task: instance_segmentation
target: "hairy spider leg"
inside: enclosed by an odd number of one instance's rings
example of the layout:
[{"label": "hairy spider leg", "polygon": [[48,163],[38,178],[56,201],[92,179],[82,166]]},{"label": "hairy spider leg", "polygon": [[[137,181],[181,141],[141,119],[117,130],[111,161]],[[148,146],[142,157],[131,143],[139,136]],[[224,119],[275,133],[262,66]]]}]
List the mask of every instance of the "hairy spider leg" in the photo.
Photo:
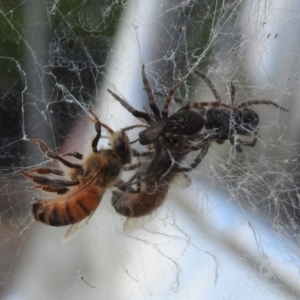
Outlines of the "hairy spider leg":
[{"label": "hairy spider leg", "polygon": [[196,157],[192,163],[191,163],[189,167],[183,167],[178,169],[178,172],[187,172],[192,170],[196,168],[202,161],[205,157],[208,151],[210,144],[205,145],[207,146],[203,146],[203,148],[201,148],[200,152]]},{"label": "hairy spider leg", "polygon": [[233,83],[231,81],[230,88],[230,96],[231,104],[233,107],[235,98],[236,93],[236,89]]},{"label": "hairy spider leg", "polygon": [[142,68],[142,79],[145,89],[147,93],[150,107],[152,110],[154,114],[156,122],[161,120],[161,115],[159,110],[155,103],[153,94],[151,89],[147,78],[145,72],[145,66],[143,63]]},{"label": "hairy spider leg", "polygon": [[241,107],[235,107],[224,103],[214,102],[198,102],[194,103],[189,103],[184,106],[183,107],[179,109],[179,111],[184,110],[191,109],[189,108],[194,108],[199,109],[203,107],[224,107],[228,109],[240,112],[244,112]]},{"label": "hairy spider leg", "polygon": [[205,74],[200,71],[196,69],[194,69],[193,72],[194,73],[203,80],[204,80],[207,85],[210,89],[216,99],[217,102],[221,102],[221,98],[214,86],[210,80]]},{"label": "hairy spider leg", "polygon": [[122,105],[122,106],[134,116],[145,121],[150,125],[155,122],[152,120],[151,116],[144,112],[137,110],[134,108],[127,102],[112,91],[109,89],[106,90]]},{"label": "hairy spider leg", "polygon": [[184,82],[183,80],[181,81],[180,81],[170,89],[166,99],[165,104],[161,113],[164,120],[168,119],[168,111],[169,105],[173,98],[174,91],[180,87]]},{"label": "hairy spider leg", "polygon": [[268,100],[249,100],[251,101],[247,101],[238,105],[237,108],[244,108],[251,105],[255,105],[264,104],[271,105],[275,106],[275,107],[288,112],[289,110],[284,108],[280,106],[276,103],[272,101]]}]

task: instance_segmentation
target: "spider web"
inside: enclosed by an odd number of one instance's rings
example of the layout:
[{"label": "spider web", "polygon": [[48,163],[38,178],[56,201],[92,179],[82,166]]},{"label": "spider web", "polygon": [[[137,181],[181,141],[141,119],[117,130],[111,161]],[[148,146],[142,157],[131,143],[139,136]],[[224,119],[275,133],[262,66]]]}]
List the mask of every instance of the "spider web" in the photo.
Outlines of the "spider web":
[{"label": "spider web", "polygon": [[[222,1],[218,0],[194,1],[129,1],[32,1],[11,1],[0,4],[1,31],[0,68],[1,72],[0,139],[1,158],[0,251],[0,296],[4,299],[213,299],[298,299],[300,294],[299,285],[299,143],[298,99],[299,87],[299,3],[295,1]],[[164,204],[157,213],[139,221],[135,230],[123,230],[124,218],[116,214],[110,203],[111,195],[108,191],[96,212],[78,237],[67,243],[60,242],[68,228],[55,228],[32,221],[31,204],[32,197],[48,198],[39,191],[26,191],[33,185],[19,175],[19,170],[45,166],[61,167],[43,156],[27,138],[39,138],[60,153],[76,150],[85,154],[89,153],[94,131],[92,122],[88,121],[88,109],[93,107],[102,121],[116,130],[139,122],[108,94],[107,87],[120,95],[136,108],[149,110],[148,101],[141,81],[141,66],[144,62],[151,88],[164,93],[182,78],[186,78],[185,84],[176,93],[183,103],[172,102],[168,113],[174,112],[188,101],[216,101],[206,83],[191,73],[191,67],[196,66],[210,78],[224,103],[230,103],[230,83],[236,86],[236,104],[250,100],[269,99],[288,109],[286,113],[270,105],[251,106],[260,116],[258,141],[255,147],[243,147],[243,153],[237,152],[228,141],[221,145],[214,143],[202,163],[189,174],[193,182],[190,188],[171,189]],[[196,154],[191,152],[182,164],[187,165],[193,160]],[[164,103],[163,97],[155,97],[160,110]],[[131,140],[137,137],[137,132],[132,132]],[[102,144],[108,146],[104,138]]]}]

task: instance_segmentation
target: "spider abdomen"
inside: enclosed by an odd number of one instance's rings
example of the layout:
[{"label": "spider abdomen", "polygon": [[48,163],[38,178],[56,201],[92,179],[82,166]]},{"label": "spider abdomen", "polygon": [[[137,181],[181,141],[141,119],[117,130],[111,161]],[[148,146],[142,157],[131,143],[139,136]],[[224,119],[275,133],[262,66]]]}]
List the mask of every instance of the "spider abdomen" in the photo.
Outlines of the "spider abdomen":
[{"label": "spider abdomen", "polygon": [[208,130],[214,130],[215,132],[215,136],[217,139],[217,143],[221,143],[228,138],[229,135],[232,130],[230,122],[231,115],[235,113],[222,108],[214,107],[215,108],[210,108],[207,112],[207,121],[204,127]]},{"label": "spider abdomen", "polygon": [[195,110],[182,110],[184,111],[179,111],[169,117],[164,127],[164,131],[167,133],[170,133],[186,135],[192,135],[197,133],[201,131],[203,128],[206,122],[206,118],[199,112]]},{"label": "spider abdomen", "polygon": [[244,108],[244,112],[242,113],[235,113],[235,124],[236,133],[241,135],[246,134],[250,132],[253,132],[257,127],[259,123],[259,117],[257,113],[253,110],[246,108]]}]

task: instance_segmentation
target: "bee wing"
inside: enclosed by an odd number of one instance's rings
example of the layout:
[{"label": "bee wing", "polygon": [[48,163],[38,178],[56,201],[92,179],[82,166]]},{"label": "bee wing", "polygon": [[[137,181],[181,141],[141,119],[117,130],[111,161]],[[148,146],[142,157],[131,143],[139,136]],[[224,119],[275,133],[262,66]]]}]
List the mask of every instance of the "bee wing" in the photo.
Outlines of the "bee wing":
[{"label": "bee wing", "polygon": [[[154,210],[151,214],[141,217],[135,218],[127,217],[125,221],[123,227],[123,231],[126,232],[132,232],[141,228],[147,229],[147,227],[151,226],[151,221],[157,217],[163,207],[163,205],[161,205]],[[188,188],[191,184],[191,180],[189,176],[182,172],[181,172],[174,174],[174,175],[170,183],[171,186],[177,189],[179,189]]]},{"label": "bee wing", "polygon": [[92,214],[87,217],[79,222],[76,223],[71,225],[71,226],[66,233],[62,241],[62,242],[66,242],[74,238],[82,229],[88,222],[92,216],[93,215],[93,211]]},{"label": "bee wing", "polygon": [[150,214],[145,216],[135,218],[129,217],[127,217],[124,223],[123,227],[123,231],[126,232],[133,232],[141,228],[146,229],[147,231],[147,227],[151,226],[151,221],[155,219],[159,214],[163,207],[163,205],[161,205],[154,211]]},{"label": "bee wing", "polygon": [[175,174],[170,184],[174,187],[177,188],[186,188],[190,187],[191,183],[191,180],[189,176],[184,173],[180,172]]}]

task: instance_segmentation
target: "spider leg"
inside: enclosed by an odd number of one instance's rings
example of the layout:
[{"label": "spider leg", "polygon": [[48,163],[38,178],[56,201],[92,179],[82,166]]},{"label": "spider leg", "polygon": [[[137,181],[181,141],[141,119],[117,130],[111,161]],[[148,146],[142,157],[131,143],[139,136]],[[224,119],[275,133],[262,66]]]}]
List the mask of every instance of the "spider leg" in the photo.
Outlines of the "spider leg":
[{"label": "spider leg", "polygon": [[[150,107],[152,110],[154,114],[156,121],[160,121],[161,119],[160,111],[159,110],[154,101],[154,97],[148,81],[145,72],[145,66],[143,63],[142,68],[142,79],[144,86],[145,89],[147,93]],[[147,122],[150,124],[152,123]]]},{"label": "spider leg", "polygon": [[109,89],[108,90],[108,91],[118,102],[134,116],[137,118],[140,118],[147,122],[148,124],[152,124],[153,122],[152,118],[146,113],[141,111],[139,111],[135,109],[128,103],[123,99]]},{"label": "spider leg", "polygon": [[208,151],[210,145],[207,145],[203,147],[198,155],[195,159],[193,163],[190,165],[190,169],[193,169],[197,167],[204,158],[206,155]]},{"label": "spider leg", "polygon": [[[154,94],[162,97],[167,98],[168,95],[164,93],[158,91],[154,91]],[[184,100],[178,97],[173,97],[173,100],[177,103],[179,104],[183,104],[184,101],[182,101]]]},{"label": "spider leg", "polygon": [[258,138],[256,135],[257,131],[254,135],[255,135],[254,139],[251,141],[244,141],[240,139],[238,139],[234,140],[234,136],[231,136],[229,139],[231,144],[234,145],[235,145],[236,150],[239,152],[243,152],[241,145],[245,146],[254,147],[256,145]]},{"label": "spider leg", "polygon": [[[168,137],[172,136],[175,140],[179,139],[178,143],[173,141],[172,143],[162,139],[160,141],[162,145],[163,145],[173,153],[178,153],[178,151],[180,155],[184,155],[191,151],[196,151],[217,140],[216,135],[214,132],[209,131],[205,132],[192,135],[183,135],[171,134],[167,134],[167,138]],[[194,141],[192,140],[197,140],[198,144],[194,146],[187,142],[188,141]]]},{"label": "spider leg", "polygon": [[149,165],[147,169],[147,173],[150,173],[157,164],[158,161],[162,152],[162,145],[159,143],[157,143],[154,156]]},{"label": "spider leg", "polygon": [[243,141],[239,139],[237,139],[237,142],[242,145],[247,146],[254,147],[256,144],[258,139],[256,136],[251,142],[249,141]]},{"label": "spider leg", "polygon": [[210,89],[216,99],[217,102],[221,102],[221,98],[217,91],[216,90],[214,86],[210,80],[205,74],[198,70],[194,69],[193,72],[203,80],[204,80],[207,85]]},{"label": "spider leg", "polygon": [[212,102],[200,102],[196,103],[189,103],[181,108],[180,107],[179,111],[184,110],[186,110],[192,108],[199,109],[203,107],[224,107],[228,109],[243,113],[244,112],[241,107],[234,107],[230,105],[224,104],[226,103]]},{"label": "spider leg", "polygon": [[[150,178],[153,174],[152,170],[156,167],[161,155],[162,150],[162,146],[161,144],[157,144],[157,147],[153,158],[148,166],[146,170],[142,169],[137,171],[127,182],[122,183],[123,186],[124,187],[119,189],[126,189],[125,186],[127,186],[132,185],[134,180],[141,181],[141,177],[144,176],[143,179],[144,182],[149,176]],[[130,168],[128,169],[125,170],[131,170],[131,166],[127,166]],[[138,165],[141,166],[142,164]]]},{"label": "spider leg", "polygon": [[162,115],[163,119],[167,119],[168,117],[168,111],[169,105],[171,101],[173,98],[174,91],[179,88],[179,86],[183,84],[184,82],[185,81],[181,81],[179,82],[170,89],[168,95],[166,99],[165,104],[162,111]]},{"label": "spider leg", "polygon": [[254,147],[256,145],[258,138],[256,137],[251,141],[245,141],[238,139],[236,141],[238,144],[246,146]]},{"label": "spider leg", "polygon": [[192,163],[191,163],[189,167],[183,168],[185,167],[179,168],[178,168],[177,172],[186,172],[190,171],[194,169],[199,165],[206,155],[208,151],[210,145],[207,145],[203,147],[200,152],[196,157]]},{"label": "spider leg", "polygon": [[231,81],[230,88],[230,93],[231,105],[233,106],[235,98],[236,91],[235,87]]},{"label": "spider leg", "polygon": [[272,101],[268,100],[252,100],[242,103],[236,107],[239,108],[244,108],[251,105],[256,105],[263,104],[272,105],[280,109],[288,112],[289,110],[286,109],[280,106],[276,103]]},{"label": "spider leg", "polygon": [[183,150],[184,149],[189,152],[192,151],[196,151],[203,148],[204,147],[208,145],[209,145],[216,140],[214,137],[214,135],[210,136],[206,139],[200,141],[198,144],[194,145],[178,143],[174,143],[174,147],[178,148]]}]

